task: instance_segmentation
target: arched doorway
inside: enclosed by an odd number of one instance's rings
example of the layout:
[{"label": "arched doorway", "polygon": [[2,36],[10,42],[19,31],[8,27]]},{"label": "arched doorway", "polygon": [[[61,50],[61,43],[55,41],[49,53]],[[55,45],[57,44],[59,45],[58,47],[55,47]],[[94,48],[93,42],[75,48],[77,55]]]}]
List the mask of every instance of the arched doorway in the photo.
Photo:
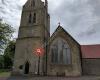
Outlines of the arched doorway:
[{"label": "arched doorway", "polygon": [[28,74],[29,72],[29,62],[27,62],[26,61],[25,66],[24,74]]}]

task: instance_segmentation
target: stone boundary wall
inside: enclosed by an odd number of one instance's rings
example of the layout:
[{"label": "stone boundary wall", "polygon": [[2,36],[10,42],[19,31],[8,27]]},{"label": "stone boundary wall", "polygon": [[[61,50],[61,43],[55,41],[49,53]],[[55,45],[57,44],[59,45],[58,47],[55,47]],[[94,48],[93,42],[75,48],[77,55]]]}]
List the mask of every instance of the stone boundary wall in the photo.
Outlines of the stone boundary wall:
[{"label": "stone boundary wall", "polygon": [[100,58],[96,58],[98,59],[82,59],[82,70],[83,68],[82,72],[83,70],[83,75],[100,75]]}]

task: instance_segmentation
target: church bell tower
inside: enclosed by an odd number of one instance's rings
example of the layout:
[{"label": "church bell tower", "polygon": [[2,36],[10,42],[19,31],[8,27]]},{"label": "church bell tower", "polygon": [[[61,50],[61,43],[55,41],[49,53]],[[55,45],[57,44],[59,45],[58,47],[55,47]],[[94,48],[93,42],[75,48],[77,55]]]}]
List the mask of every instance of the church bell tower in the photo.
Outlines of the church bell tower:
[{"label": "church bell tower", "polygon": [[[16,46],[14,62],[13,70],[13,74],[37,74],[44,75],[42,74],[46,73],[46,67],[47,69],[46,65],[47,61],[46,63],[47,47],[47,42],[50,36],[50,17],[48,13],[48,4],[47,0],[45,0],[45,3],[40,0],[28,0],[24,6],[23,7],[22,13],[20,26],[19,29],[18,39],[16,41]],[[38,49],[42,49],[43,52],[41,53],[44,55],[37,55],[37,54],[36,50]]]}]

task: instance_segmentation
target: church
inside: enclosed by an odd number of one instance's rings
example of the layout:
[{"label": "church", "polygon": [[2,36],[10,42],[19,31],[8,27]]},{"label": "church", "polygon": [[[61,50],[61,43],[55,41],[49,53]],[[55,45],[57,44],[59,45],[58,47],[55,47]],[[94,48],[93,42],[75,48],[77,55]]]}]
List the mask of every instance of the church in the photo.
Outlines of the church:
[{"label": "church", "polygon": [[57,28],[54,33],[50,36],[50,16],[48,12],[48,1],[46,0],[43,2],[40,0],[28,0],[23,7],[22,13],[21,20],[20,24],[18,37],[16,41],[16,47],[15,52],[14,63],[12,73],[14,75],[31,75],[33,76],[37,75],[58,76],[73,76],[92,75],[100,75],[100,45],[81,45],[59,24]]}]

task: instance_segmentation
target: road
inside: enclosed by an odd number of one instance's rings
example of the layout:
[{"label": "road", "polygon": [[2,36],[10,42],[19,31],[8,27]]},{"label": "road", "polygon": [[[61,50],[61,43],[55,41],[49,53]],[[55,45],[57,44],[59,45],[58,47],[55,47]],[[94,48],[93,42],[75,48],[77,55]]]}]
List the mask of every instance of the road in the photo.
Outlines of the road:
[{"label": "road", "polygon": [[10,77],[6,78],[8,77],[4,78],[0,78],[0,80],[100,80],[100,77],[92,76],[84,76],[80,77]]}]

